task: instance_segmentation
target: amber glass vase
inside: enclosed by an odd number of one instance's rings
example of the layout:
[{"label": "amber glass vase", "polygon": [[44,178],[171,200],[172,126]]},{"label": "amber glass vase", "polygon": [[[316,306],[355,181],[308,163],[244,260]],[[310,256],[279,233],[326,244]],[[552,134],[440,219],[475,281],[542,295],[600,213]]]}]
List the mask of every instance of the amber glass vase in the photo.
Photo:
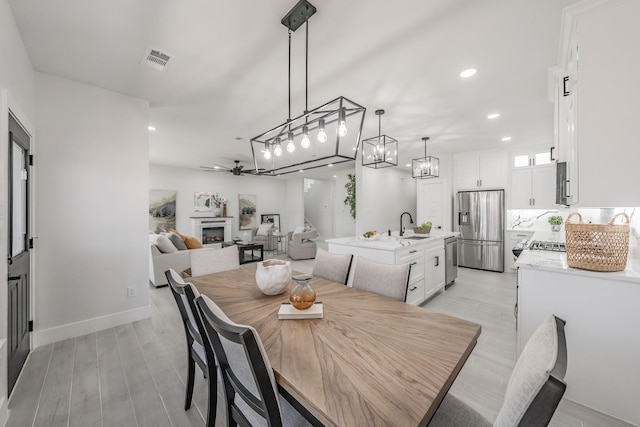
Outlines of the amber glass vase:
[{"label": "amber glass vase", "polygon": [[314,303],[316,299],[316,295],[309,283],[312,277],[310,274],[301,274],[291,277],[297,283],[292,290],[289,298],[292,305],[297,309],[304,310],[310,308]]}]

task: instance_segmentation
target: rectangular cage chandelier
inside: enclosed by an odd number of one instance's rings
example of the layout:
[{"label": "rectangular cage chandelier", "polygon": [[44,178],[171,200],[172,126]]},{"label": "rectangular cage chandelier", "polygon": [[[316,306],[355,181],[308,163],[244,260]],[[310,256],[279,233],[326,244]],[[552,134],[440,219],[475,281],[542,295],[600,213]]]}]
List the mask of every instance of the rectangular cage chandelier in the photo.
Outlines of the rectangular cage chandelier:
[{"label": "rectangular cage chandelier", "polygon": [[378,136],[362,140],[362,165],[368,167],[376,169],[386,167],[397,166],[398,148],[398,141],[386,135],[381,134],[381,117],[386,111],[379,109],[374,112],[379,118],[379,129]]},{"label": "rectangular cage chandelier", "polygon": [[421,158],[417,158],[412,160],[412,177],[418,179],[422,179],[435,178],[439,177],[439,158],[430,156],[427,156],[427,142],[429,139],[429,137],[425,137],[421,139],[424,141],[424,151],[425,155]]},{"label": "rectangular cage chandelier", "polygon": [[292,120],[291,115],[291,33],[297,30],[302,24],[306,24],[305,67],[305,86],[308,86],[308,19],[316,12],[316,8],[306,0],[300,0],[280,22],[288,28],[289,45],[289,118],[283,123],[255,137],[250,140],[256,174],[275,176],[352,161],[357,157],[366,108],[342,96],[326,103],[312,110],[308,110],[308,89],[305,90],[305,112]]}]

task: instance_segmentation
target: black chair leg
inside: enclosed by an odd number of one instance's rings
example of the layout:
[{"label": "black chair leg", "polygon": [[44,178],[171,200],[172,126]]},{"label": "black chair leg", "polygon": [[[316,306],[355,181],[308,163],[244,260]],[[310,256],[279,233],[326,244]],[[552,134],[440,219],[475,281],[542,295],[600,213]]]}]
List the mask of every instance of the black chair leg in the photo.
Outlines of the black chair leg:
[{"label": "black chair leg", "polygon": [[[217,375],[216,368],[217,367],[213,366],[214,373],[209,372],[209,375],[207,375],[208,391],[208,403],[207,414],[206,427],[214,427],[217,413],[217,402],[218,398],[217,393]],[[208,371],[211,369],[207,369]]]},{"label": "black chair leg", "polygon": [[193,358],[189,354],[188,363],[188,371],[186,392],[185,401],[185,410],[189,409],[191,405],[194,386],[195,374],[195,362]]}]

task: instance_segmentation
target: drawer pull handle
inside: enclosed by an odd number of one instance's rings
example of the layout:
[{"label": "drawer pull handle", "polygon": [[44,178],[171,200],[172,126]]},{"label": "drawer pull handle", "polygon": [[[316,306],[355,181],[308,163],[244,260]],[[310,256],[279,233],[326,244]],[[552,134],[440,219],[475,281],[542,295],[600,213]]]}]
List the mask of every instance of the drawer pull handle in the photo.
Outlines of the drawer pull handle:
[{"label": "drawer pull handle", "polygon": [[409,291],[413,291],[417,289],[417,286],[412,286],[409,290]]},{"label": "drawer pull handle", "polygon": [[416,250],[410,250],[409,253],[415,253],[418,251]]}]

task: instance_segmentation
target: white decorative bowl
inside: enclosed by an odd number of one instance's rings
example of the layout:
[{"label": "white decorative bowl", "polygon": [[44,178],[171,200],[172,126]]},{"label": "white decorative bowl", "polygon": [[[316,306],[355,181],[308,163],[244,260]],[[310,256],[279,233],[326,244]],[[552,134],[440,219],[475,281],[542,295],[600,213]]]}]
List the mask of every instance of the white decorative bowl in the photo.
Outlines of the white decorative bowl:
[{"label": "white decorative bowl", "polygon": [[289,261],[284,261],[272,259],[257,263],[256,282],[260,290],[266,295],[277,295],[283,293],[286,289],[291,280],[291,269]]}]

